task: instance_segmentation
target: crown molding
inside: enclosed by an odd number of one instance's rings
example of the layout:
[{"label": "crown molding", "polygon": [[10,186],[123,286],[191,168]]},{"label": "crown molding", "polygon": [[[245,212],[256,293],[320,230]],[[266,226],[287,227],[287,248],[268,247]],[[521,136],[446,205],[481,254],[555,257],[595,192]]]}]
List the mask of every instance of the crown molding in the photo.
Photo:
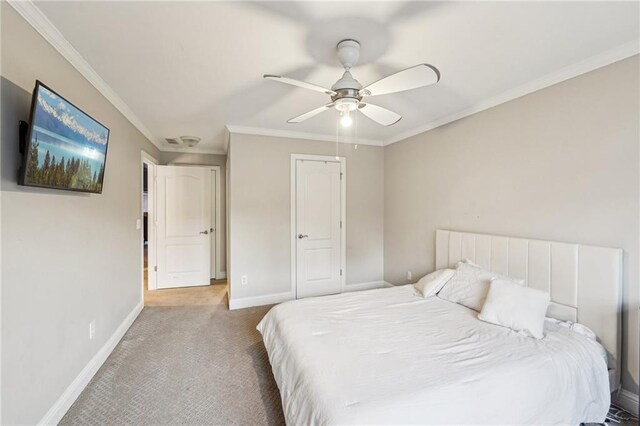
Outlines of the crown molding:
[{"label": "crown molding", "polygon": [[384,141],[384,146],[399,142],[411,137],[496,106],[545,88],[630,57],[640,53],[640,44],[637,40],[617,47],[603,53],[595,55],[587,59],[560,69],[544,76],[502,93],[497,96],[488,99],[468,108],[401,133]]},{"label": "crown molding", "polygon": [[230,140],[230,132],[228,128],[228,126],[225,126],[224,132],[224,136],[223,149],[225,153],[228,153]]},{"label": "crown molding", "polygon": [[[288,138],[336,143],[336,137],[331,135],[311,133],[307,132],[283,130],[233,125],[227,125],[227,130],[232,134],[237,134],[254,135],[274,137]],[[367,145],[376,146],[383,146],[383,141],[371,139],[348,137],[341,137],[338,143]]]},{"label": "crown molding", "polygon": [[8,0],[9,4],[49,43],[92,85],[146,137],[149,141],[155,145],[158,149],[162,150],[162,144],[142,122],[131,109],[101,77],[63,35],[40,9],[34,4],[32,0]]}]

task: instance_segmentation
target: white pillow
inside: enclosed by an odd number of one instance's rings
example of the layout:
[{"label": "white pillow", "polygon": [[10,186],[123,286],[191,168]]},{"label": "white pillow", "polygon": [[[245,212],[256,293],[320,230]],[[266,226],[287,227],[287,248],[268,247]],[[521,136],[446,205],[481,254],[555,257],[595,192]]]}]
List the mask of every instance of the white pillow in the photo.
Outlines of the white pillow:
[{"label": "white pillow", "polygon": [[[469,261],[464,261],[457,264],[455,274],[446,284],[438,294],[438,297],[448,301],[462,305],[479,312],[481,310],[488,293],[491,280],[498,277],[503,278],[509,278],[483,269]],[[518,282],[523,285],[523,280]]]},{"label": "white pillow", "polygon": [[498,278],[491,282],[490,289],[483,307],[478,318],[483,321],[510,328],[515,331],[521,331],[539,339],[544,338],[544,331],[545,316],[550,299],[549,293],[523,286],[509,279]]},{"label": "white pillow", "polygon": [[455,273],[455,271],[451,269],[440,269],[442,270],[437,270],[421,278],[414,286],[422,295],[425,299],[426,298],[436,295],[441,289],[451,278]]},{"label": "white pillow", "polygon": [[469,259],[464,259],[456,263],[456,269],[459,268],[464,265],[475,266],[473,267],[481,268],[481,266],[475,263]]}]

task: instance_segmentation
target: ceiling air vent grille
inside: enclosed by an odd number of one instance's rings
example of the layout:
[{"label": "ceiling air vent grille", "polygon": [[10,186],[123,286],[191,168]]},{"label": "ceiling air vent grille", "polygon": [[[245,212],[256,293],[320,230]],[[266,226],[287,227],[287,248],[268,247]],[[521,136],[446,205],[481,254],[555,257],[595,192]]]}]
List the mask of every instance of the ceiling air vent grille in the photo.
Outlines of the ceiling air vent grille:
[{"label": "ceiling air vent grille", "polygon": [[166,142],[170,144],[177,145],[181,143],[175,138],[165,138]]}]

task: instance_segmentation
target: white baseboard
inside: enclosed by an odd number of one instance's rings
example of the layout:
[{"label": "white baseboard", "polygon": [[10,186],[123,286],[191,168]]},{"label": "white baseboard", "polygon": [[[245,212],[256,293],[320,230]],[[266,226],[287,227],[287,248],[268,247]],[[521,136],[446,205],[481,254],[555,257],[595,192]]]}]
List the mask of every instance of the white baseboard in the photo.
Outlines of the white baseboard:
[{"label": "white baseboard", "polygon": [[388,282],[384,281],[384,286],[385,288],[394,287],[395,285]]},{"label": "white baseboard", "polygon": [[141,301],[127,316],[107,341],[94,356],[48,411],[38,424],[42,425],[57,425],[99,369],[103,364],[129,328],[143,309],[143,302]]},{"label": "white baseboard", "polygon": [[227,278],[226,272],[217,272],[216,274],[216,278],[214,279],[226,279],[226,276]]},{"label": "white baseboard", "polygon": [[627,411],[637,416],[639,415],[639,396],[625,389],[621,389],[620,393],[617,398],[616,403]]},{"label": "white baseboard", "polygon": [[229,310],[241,309],[250,307],[267,305],[280,303],[285,301],[294,299],[293,295],[289,292],[283,292],[274,294],[258,296],[233,299],[229,300]]},{"label": "white baseboard", "polygon": [[353,284],[345,284],[345,292],[360,291],[364,290],[381,288],[385,287],[385,281],[372,281],[374,282],[369,282]]}]

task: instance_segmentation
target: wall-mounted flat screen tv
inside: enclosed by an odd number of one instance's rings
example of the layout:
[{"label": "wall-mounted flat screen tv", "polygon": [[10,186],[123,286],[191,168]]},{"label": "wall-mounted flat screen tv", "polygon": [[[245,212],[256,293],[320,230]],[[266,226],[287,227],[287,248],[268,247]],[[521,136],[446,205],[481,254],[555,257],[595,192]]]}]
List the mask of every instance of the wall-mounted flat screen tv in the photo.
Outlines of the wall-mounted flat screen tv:
[{"label": "wall-mounted flat screen tv", "polygon": [[30,119],[20,179],[22,185],[96,193],[102,192],[109,133],[107,128],[45,85],[37,80],[33,95]]}]

